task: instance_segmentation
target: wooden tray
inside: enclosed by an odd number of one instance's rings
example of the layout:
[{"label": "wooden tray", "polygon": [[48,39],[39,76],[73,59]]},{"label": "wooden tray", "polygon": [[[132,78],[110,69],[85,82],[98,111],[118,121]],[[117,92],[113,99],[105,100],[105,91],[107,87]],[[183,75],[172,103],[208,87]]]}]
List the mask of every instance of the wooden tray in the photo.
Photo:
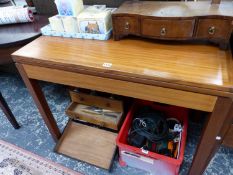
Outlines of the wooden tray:
[{"label": "wooden tray", "polygon": [[[122,119],[123,113],[123,105],[122,101],[116,100],[111,99],[103,97],[95,96],[83,93],[79,93],[71,91],[70,90],[70,94],[72,102],[69,106],[66,111],[66,113],[69,117],[73,119],[77,119],[81,120],[104,127],[109,128],[115,130],[119,130]],[[93,106],[105,109],[105,111],[112,111],[109,113],[101,114],[95,113],[85,110],[86,109],[84,108],[89,106]]]},{"label": "wooden tray", "polygon": [[109,170],[112,164],[112,161],[114,157],[116,149],[116,144],[115,142],[117,134],[115,133],[96,128],[77,123],[70,120],[67,125],[62,136],[55,147],[55,151],[66,156],[86,162],[105,169]]}]

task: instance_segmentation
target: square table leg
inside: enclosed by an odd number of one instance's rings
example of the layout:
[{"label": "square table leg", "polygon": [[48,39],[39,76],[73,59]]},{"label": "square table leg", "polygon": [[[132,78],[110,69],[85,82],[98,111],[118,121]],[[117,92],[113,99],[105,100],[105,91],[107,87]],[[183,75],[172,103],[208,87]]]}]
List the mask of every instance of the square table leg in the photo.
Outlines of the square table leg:
[{"label": "square table leg", "polygon": [[37,80],[32,79],[28,78],[26,73],[24,70],[23,66],[19,64],[16,64],[17,69],[18,69],[25,84],[33,98],[38,108],[40,113],[52,136],[56,143],[60,137],[61,135],[61,133],[54,118],[48,105],[45,97],[39,84]]},{"label": "square table leg", "polygon": [[198,146],[196,150],[192,164],[192,165],[189,171],[189,175],[202,175],[205,170],[213,156],[221,144],[224,136],[227,130],[226,128],[230,126],[231,123],[228,121],[231,121],[233,115],[231,114],[232,104],[232,99],[228,98],[218,97],[218,99],[215,105],[215,107],[213,111],[209,116],[207,121]]},{"label": "square table leg", "polygon": [[21,128],[20,127],[14,116],[6,102],[1,93],[0,91],[0,107],[3,111],[9,121],[15,129]]}]

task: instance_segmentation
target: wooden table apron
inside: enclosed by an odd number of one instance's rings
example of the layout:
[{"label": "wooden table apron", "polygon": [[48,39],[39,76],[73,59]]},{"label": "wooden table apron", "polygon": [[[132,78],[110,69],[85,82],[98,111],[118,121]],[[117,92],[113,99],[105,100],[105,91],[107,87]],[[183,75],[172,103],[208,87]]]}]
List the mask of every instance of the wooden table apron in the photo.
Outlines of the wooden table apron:
[{"label": "wooden table apron", "polygon": [[231,92],[217,91],[213,89],[209,90],[182,85],[169,82],[155,81],[153,83],[149,83],[143,80],[137,80],[133,78],[120,76],[118,75],[106,74],[99,72],[91,72],[80,69],[73,69],[65,65],[61,66],[40,62],[34,63],[23,59],[17,53],[13,55],[17,67],[39,110],[49,130],[55,141],[59,140],[61,133],[54,118],[46,101],[45,97],[37,80],[41,80],[61,84],[112,93],[120,95],[132,97],[147,100],[168,104],[180,106],[203,111],[209,112],[209,116],[204,129],[193,160],[189,173],[191,175],[195,175],[202,174],[207,166],[212,157],[221,143],[223,138],[227,131],[233,118],[232,111],[233,113],[233,101],[232,99],[233,95]]}]

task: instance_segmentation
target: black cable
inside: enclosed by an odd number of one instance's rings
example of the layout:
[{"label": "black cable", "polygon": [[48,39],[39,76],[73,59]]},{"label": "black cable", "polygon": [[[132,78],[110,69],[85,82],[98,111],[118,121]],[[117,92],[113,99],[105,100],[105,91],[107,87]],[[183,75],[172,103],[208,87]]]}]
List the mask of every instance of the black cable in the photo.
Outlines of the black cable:
[{"label": "black cable", "polygon": [[138,142],[144,142],[146,138],[150,142],[156,143],[160,142],[169,138],[169,132],[167,123],[163,113],[156,111],[148,109],[144,109],[136,113],[136,117],[133,121],[131,129],[129,134],[128,141],[131,144],[135,146],[140,146],[143,144]]}]

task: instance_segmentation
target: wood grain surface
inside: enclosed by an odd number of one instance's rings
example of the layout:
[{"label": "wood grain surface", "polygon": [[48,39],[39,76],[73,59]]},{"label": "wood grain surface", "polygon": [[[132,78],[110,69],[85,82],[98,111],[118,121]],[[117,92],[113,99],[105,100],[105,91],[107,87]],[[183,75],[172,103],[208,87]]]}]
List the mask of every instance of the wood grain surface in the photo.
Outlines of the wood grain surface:
[{"label": "wood grain surface", "polygon": [[[142,35],[146,36],[159,37],[174,38],[191,38],[193,35],[195,21],[194,19],[186,20],[158,20],[151,18],[147,18],[143,19],[142,17],[141,26],[142,26],[141,31]],[[165,36],[161,36],[161,28],[162,28],[166,29],[164,35]]]},{"label": "wood grain surface", "polygon": [[57,67],[76,72],[82,71],[94,71],[98,77],[101,73],[112,76],[116,75],[120,75],[128,78],[133,77],[140,80],[154,80],[162,82],[168,82],[179,85],[186,85],[192,87],[204,88],[210,90],[216,90],[224,92],[233,92],[233,63],[232,56],[230,51],[223,51],[213,46],[189,44],[171,44],[156,43],[155,41],[143,39],[141,40],[133,39],[126,39],[119,41],[107,40],[109,41],[100,41],[62,38],[56,37],[48,37],[42,36],[14,53],[13,55],[15,62],[55,68]]},{"label": "wood grain surface", "polygon": [[[204,130],[190,170],[190,175],[202,174],[213,154],[221,143],[215,139],[217,135],[224,136],[223,128],[230,117],[229,114],[232,104],[233,80],[233,69],[232,56],[230,51],[224,51],[212,46],[190,44],[160,43],[156,43],[152,40],[140,39],[126,39],[116,42],[112,40],[104,41],[99,41],[61,38],[55,37],[40,37],[14,53],[13,57],[22,73],[27,85],[36,100],[38,106],[45,121],[49,119],[51,115],[43,115],[47,110],[48,106],[43,104],[44,98],[40,98],[41,93],[34,93],[39,90],[37,87],[31,88],[34,81],[39,80],[46,81],[112,93],[142,99],[207,111],[212,112]],[[68,148],[73,148],[77,141],[75,131],[72,137],[68,135],[64,138],[69,138],[71,142],[64,146],[64,151],[68,151],[71,156],[81,153]],[[47,124],[55,140],[59,138],[54,121],[50,120]],[[224,93],[227,98],[221,97]],[[31,82],[27,83],[28,78]]]},{"label": "wood grain surface", "polygon": [[[192,165],[191,166],[189,173],[189,175],[199,175],[203,174],[206,167],[216,151],[222,143],[222,139],[224,136],[226,134],[221,132],[222,128],[224,125],[225,121],[232,117],[231,108],[232,104],[232,99],[219,97],[217,100],[215,107],[212,113],[210,113],[208,120],[205,125],[204,130],[202,133],[202,135],[194,156]],[[220,139],[215,138],[220,136]]]},{"label": "wood grain surface", "polygon": [[41,35],[40,28],[48,24],[48,16],[35,15],[35,21],[30,23],[19,23],[15,24],[3,25],[0,27],[0,48],[3,47],[5,48],[11,46],[15,47],[16,45],[20,45],[25,44],[31,41]]},{"label": "wood grain surface", "polygon": [[55,142],[60,138],[61,134],[55,119],[52,114],[42,90],[37,80],[29,79],[26,73],[21,64],[16,64],[16,66],[25,84],[34,100],[35,104],[36,104],[41,115],[43,119]]},{"label": "wood grain surface", "polygon": [[6,48],[1,48],[0,46],[0,65],[6,64],[13,63],[13,61],[11,55],[11,54],[22,47],[24,45],[17,45],[15,46],[8,47]]},{"label": "wood grain surface", "polygon": [[90,123],[94,124],[98,126],[111,129],[117,131],[121,128],[119,128],[119,124],[122,114],[123,113],[114,113],[117,115],[113,115],[116,117],[111,116],[98,114],[96,113],[83,111],[84,108],[88,106],[80,104],[73,102],[72,102],[66,110],[66,115],[67,115],[72,119],[76,119]]},{"label": "wood grain surface", "polygon": [[225,137],[224,136],[223,145],[230,147],[232,147],[233,149],[233,124],[232,124]]},{"label": "wood grain surface", "polygon": [[34,66],[28,65],[23,65],[27,75],[29,78],[62,84],[78,87],[89,89],[121,95],[146,100],[159,102],[167,104],[205,111],[210,112],[213,110],[217,97],[213,96],[207,95],[189,92],[178,90],[153,86],[130,82],[105,78],[94,76],[76,73],[54,69]]},{"label": "wood grain surface", "polygon": [[113,110],[117,112],[122,112],[123,110],[123,101],[99,96],[87,94],[86,93],[70,91],[71,102],[72,101],[77,103],[86,104],[84,105],[94,106],[106,109]]},{"label": "wood grain surface", "polygon": [[[223,2],[220,4],[212,4],[209,2],[185,2],[141,1],[126,1],[112,14],[113,28],[113,36],[115,40],[119,40],[129,35],[137,35],[146,38],[150,38],[162,40],[183,40],[208,41],[219,45],[220,49],[228,50],[230,36],[233,28],[233,2]],[[139,30],[135,32],[137,28]]]},{"label": "wood grain surface", "polygon": [[224,1],[220,3],[222,4],[213,4],[212,5],[210,1],[199,2],[201,1],[195,2],[172,2],[156,1],[158,2],[150,1],[126,1],[121,7],[121,8],[115,11],[114,14],[120,14],[129,13],[133,14],[149,16],[166,17],[185,17],[206,16],[216,15],[227,16],[233,16],[233,5],[232,1],[226,2]]},{"label": "wood grain surface", "polygon": [[[106,128],[110,128],[115,130],[119,130],[120,123],[122,118],[123,118],[123,103],[122,101],[109,98],[105,97],[99,96],[78,92],[70,91],[71,103],[67,109],[66,110],[66,114],[73,119],[78,119],[99,125]],[[109,112],[111,113],[106,113],[106,115],[92,111],[85,109],[85,108],[89,106],[90,107],[97,107],[106,111],[104,112]]]},{"label": "wood grain surface", "polygon": [[[229,38],[229,34],[230,36],[232,32],[232,30],[229,31],[230,28],[232,28],[232,21],[221,19],[199,19],[198,22],[196,34],[197,39],[198,38]],[[209,27],[212,26],[216,29],[214,29],[214,33],[212,34],[209,33]],[[232,10],[233,12],[233,9]]]},{"label": "wood grain surface", "polygon": [[67,126],[62,137],[59,141],[56,148],[56,151],[60,153],[64,154],[73,158],[81,160],[97,166],[102,168],[109,169],[111,165],[114,154],[115,156],[116,145],[115,140],[117,135],[118,134],[107,131],[77,123],[70,121],[67,125]]}]

